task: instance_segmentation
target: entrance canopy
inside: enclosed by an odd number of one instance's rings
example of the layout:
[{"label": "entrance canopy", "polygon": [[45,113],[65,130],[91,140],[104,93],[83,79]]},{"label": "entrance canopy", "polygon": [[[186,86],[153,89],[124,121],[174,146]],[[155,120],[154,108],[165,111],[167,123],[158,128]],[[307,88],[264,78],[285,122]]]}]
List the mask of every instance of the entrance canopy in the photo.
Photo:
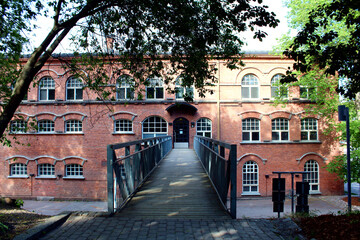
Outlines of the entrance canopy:
[{"label": "entrance canopy", "polygon": [[192,105],[188,103],[184,102],[182,103],[175,103],[171,105],[167,108],[166,109],[170,114],[170,115],[174,113],[187,113],[191,115],[194,115],[197,111],[198,109]]}]

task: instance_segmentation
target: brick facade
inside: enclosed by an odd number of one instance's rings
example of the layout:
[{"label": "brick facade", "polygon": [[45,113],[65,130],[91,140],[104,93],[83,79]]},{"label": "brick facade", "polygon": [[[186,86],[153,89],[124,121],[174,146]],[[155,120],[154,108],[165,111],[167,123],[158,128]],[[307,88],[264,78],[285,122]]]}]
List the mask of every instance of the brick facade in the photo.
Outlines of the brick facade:
[{"label": "brick facade", "polygon": [[[34,198],[40,196],[47,196],[59,199],[86,199],[106,200],[106,144],[142,139],[144,120],[154,115],[166,121],[167,134],[173,135],[174,119],[185,118],[189,123],[189,147],[192,148],[193,137],[197,134],[197,122],[203,118],[211,120],[211,134],[213,138],[238,144],[238,197],[247,196],[271,196],[271,179],[275,176],[272,171],[304,171],[305,164],[310,160],[314,160],[318,165],[318,182],[313,194],[343,194],[343,184],[332,174],[328,173],[324,167],[340,150],[338,143],[329,136],[322,134],[323,122],[315,116],[318,128],[316,141],[305,141],[301,139],[301,121],[303,117],[303,106],[309,102],[300,98],[299,88],[288,89],[291,93],[290,102],[285,108],[273,105],[271,94],[271,79],[277,74],[284,74],[288,68],[292,66],[292,61],[269,55],[250,55],[243,59],[246,65],[240,70],[229,70],[220,61],[213,61],[218,68],[218,82],[213,88],[214,94],[209,94],[204,98],[198,98],[195,91],[195,102],[190,104],[198,110],[194,113],[178,110],[170,112],[166,109],[176,102],[184,102],[164,90],[164,97],[159,100],[139,100],[102,102],[95,100],[97,95],[85,88],[81,101],[67,101],[66,82],[71,76],[56,60],[50,60],[46,67],[38,73],[37,79],[50,76],[55,82],[55,99],[50,101],[40,101],[38,85],[32,88],[16,113],[29,123],[44,120],[54,121],[54,131],[42,133],[35,129],[27,132],[14,134],[22,144],[17,144],[10,148],[1,146],[0,157],[1,161],[0,174],[0,195],[27,198]],[[257,98],[245,99],[242,95],[242,78],[248,74],[254,74],[259,81]],[[244,164],[250,161],[257,166],[258,174],[252,175],[256,177],[258,182],[250,192],[243,189],[243,173]],[[244,141],[242,126],[244,119],[255,119],[259,124],[259,139],[255,141]],[[287,141],[273,141],[272,124],[273,119],[285,119],[288,125]],[[127,123],[132,122],[132,131],[122,132],[114,132],[114,124],[115,120],[128,120]],[[82,123],[82,129],[71,133],[64,131],[68,120],[75,120]],[[54,173],[44,176],[39,175],[39,167],[43,163],[46,171],[53,166]],[[11,165],[15,170],[15,164],[20,167],[26,166],[27,173],[11,172]],[[75,175],[69,177],[68,166],[75,166]]]}]

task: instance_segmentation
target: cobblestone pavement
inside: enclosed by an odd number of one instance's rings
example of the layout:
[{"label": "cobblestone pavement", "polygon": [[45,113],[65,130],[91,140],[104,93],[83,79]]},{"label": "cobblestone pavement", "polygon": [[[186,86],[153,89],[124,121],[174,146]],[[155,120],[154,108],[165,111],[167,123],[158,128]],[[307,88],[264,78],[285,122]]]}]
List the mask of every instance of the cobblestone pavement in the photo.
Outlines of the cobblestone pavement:
[{"label": "cobblestone pavement", "polygon": [[273,220],[263,219],[220,220],[204,219],[195,220],[191,219],[172,219],[156,220],[116,217],[100,216],[96,216],[92,213],[76,213],[71,215],[67,221],[61,226],[43,237],[42,239],[61,239],[68,240],[123,239],[185,239],[189,240],[194,239],[286,239],[295,239],[288,234],[286,237],[283,232],[276,229],[276,221],[284,221],[278,225],[282,226],[287,225],[286,230],[296,231],[297,225],[288,219]]}]

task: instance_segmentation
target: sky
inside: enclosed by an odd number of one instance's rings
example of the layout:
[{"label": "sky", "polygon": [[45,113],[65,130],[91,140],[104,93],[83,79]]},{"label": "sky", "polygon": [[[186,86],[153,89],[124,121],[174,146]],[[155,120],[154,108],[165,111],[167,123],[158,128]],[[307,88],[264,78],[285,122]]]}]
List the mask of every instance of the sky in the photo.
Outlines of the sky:
[{"label": "sky", "polygon": [[[275,28],[263,28],[269,35],[261,42],[252,38],[253,34],[251,31],[244,33],[243,37],[246,43],[243,47],[243,51],[272,51],[273,46],[277,44],[277,38],[280,38],[280,36],[288,32],[287,21],[286,17],[288,10],[284,5],[282,0],[263,0],[263,4],[269,6],[269,11],[273,11],[276,15],[279,20],[280,20],[280,24]],[[52,21],[48,19],[43,17],[37,21],[38,25],[42,27],[30,34],[29,38],[31,39],[30,43],[33,49],[37,47],[41,44],[41,41],[45,39],[46,35],[51,29],[52,25]],[[68,39],[64,39],[54,52],[57,53],[71,53],[70,41]]]}]

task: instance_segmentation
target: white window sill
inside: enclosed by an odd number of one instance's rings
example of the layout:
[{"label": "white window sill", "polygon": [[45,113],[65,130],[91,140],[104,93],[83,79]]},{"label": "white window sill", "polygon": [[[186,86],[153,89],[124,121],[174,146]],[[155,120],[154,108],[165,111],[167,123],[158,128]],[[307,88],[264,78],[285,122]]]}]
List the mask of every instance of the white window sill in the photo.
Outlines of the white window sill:
[{"label": "white window sill", "polygon": [[36,176],[35,179],[55,179],[58,177],[54,176]]},{"label": "white window sill", "polygon": [[30,177],[26,175],[11,175],[13,176],[9,176],[6,178],[13,179],[26,179]]},{"label": "white window sill", "polygon": [[244,192],[240,195],[245,196],[259,196],[262,195],[258,192]]},{"label": "white window sill", "polygon": [[62,178],[65,180],[82,180],[86,179],[82,176],[66,176]]},{"label": "white window sill", "polygon": [[312,195],[318,195],[323,194],[319,191],[310,191],[309,194]]},{"label": "white window sill", "polygon": [[64,132],[64,134],[73,135],[84,135],[84,133],[82,132]]},{"label": "white window sill", "polygon": [[114,132],[111,134],[116,135],[135,135],[135,133],[133,132]]}]

